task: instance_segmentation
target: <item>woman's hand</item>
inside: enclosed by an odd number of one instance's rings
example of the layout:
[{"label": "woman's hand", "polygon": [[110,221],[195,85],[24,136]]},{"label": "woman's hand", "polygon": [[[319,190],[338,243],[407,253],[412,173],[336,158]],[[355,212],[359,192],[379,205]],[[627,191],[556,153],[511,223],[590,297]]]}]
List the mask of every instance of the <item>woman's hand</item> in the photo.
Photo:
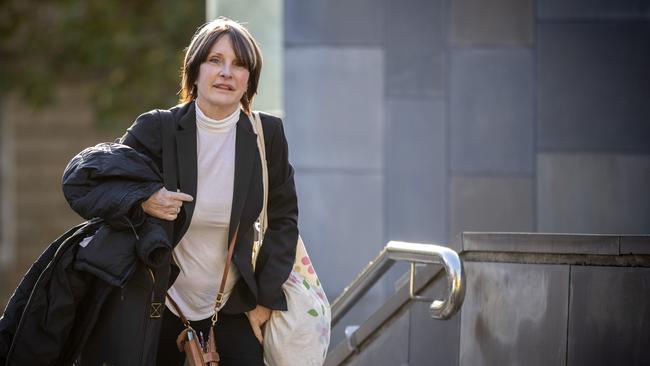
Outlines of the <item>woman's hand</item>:
[{"label": "woman's hand", "polygon": [[256,308],[246,313],[247,316],[250,323],[255,336],[262,345],[263,342],[263,337],[262,328],[264,324],[268,321],[271,315],[272,310],[258,304]]},{"label": "woman's hand", "polygon": [[193,197],[187,194],[179,192],[170,192],[164,187],[163,187],[148,198],[148,199],[141,203],[141,206],[144,212],[154,217],[170,221],[174,221],[177,217],[183,202],[189,202],[193,201]]}]

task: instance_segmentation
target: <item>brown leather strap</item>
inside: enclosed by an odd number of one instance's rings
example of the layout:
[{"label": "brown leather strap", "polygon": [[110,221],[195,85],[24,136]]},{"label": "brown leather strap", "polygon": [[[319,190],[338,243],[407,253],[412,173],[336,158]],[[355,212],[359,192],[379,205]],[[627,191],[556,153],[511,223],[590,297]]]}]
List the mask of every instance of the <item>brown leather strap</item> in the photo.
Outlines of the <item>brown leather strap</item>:
[{"label": "brown leather strap", "polygon": [[[238,234],[239,223],[236,228],[233,236],[229,244],[226,264],[225,264],[219,291],[215,300],[215,316],[218,309],[221,305],[224,290],[225,290],[226,283],[233,254]],[[186,327],[190,326],[189,322],[180,309],[178,305],[167,292],[166,297],[170,302],[178,314],[181,320]]]},{"label": "brown leather strap", "polygon": [[222,277],[222,279],[217,297],[215,301],[215,312],[221,304],[222,299],[219,295],[223,296],[223,292],[224,292],[231,262],[237,237],[238,235],[239,223],[236,228],[233,236],[229,245],[228,254],[226,263]]},{"label": "brown leather strap", "polygon": [[190,327],[190,324],[180,309],[180,308],[173,298],[168,294],[167,292],[166,297],[170,302],[178,314],[183,324],[188,328]]},{"label": "brown leather strap", "polygon": [[215,352],[206,352],[208,353],[203,353],[203,357],[204,361],[205,362],[209,364],[210,362],[214,362],[218,363],[220,360],[219,354]]}]

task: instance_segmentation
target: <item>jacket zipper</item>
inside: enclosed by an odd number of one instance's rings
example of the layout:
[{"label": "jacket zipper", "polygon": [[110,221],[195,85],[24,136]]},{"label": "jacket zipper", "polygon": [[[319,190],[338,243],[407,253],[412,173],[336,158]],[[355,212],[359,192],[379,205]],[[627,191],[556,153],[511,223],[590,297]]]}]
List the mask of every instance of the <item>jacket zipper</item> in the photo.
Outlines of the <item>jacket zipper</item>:
[{"label": "jacket zipper", "polygon": [[152,279],[152,284],[155,284],[155,276],[152,270],[150,269],[152,268],[147,267],[147,269]]}]

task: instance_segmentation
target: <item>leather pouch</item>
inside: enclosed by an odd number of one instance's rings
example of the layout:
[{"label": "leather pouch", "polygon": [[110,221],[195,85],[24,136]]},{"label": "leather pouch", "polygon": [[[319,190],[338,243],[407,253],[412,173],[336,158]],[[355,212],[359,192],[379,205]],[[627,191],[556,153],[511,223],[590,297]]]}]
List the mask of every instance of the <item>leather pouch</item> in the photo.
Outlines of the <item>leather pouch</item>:
[{"label": "leather pouch", "polygon": [[186,327],[179,335],[177,338],[177,346],[180,351],[186,353],[186,364],[192,366],[219,366],[219,358],[214,341],[214,333],[211,328],[205,351],[201,345],[199,339],[195,330],[190,327]]}]

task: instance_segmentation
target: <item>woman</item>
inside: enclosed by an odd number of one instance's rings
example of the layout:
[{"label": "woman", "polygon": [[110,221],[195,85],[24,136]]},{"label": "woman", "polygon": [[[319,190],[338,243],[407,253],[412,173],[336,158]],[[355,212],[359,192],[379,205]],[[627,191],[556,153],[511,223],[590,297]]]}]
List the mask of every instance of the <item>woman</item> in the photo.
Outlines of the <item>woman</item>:
[{"label": "woman", "polygon": [[[223,365],[263,365],[262,330],[272,311],[287,311],[286,299],[281,287],[291,272],[297,239],[297,203],[292,167],[288,161],[288,149],[280,118],[265,114],[261,115],[264,132],[269,173],[268,225],[254,274],[251,259],[255,222],[262,208],[263,194],[261,162],[250,118],[253,98],[257,91],[262,63],[261,51],[255,40],[243,26],[227,18],[220,18],[206,24],[197,31],[187,49],[182,70],[181,104],[169,110],[173,116],[179,188],[177,192],[162,188],[141,203],[141,209],[150,216],[174,222],[173,261],[181,270],[172,271],[168,296],[174,301],[166,300],[156,365],[183,365],[185,355],[176,348],[176,337],[184,328],[172,303],[175,302],[196,331],[207,337],[214,309],[214,302],[226,262],[227,246],[239,224],[235,249],[226,284],[225,303],[219,310],[215,331],[217,348]],[[153,111],[141,115],[127,131],[121,142],[145,154],[162,167],[161,118]]]}]

